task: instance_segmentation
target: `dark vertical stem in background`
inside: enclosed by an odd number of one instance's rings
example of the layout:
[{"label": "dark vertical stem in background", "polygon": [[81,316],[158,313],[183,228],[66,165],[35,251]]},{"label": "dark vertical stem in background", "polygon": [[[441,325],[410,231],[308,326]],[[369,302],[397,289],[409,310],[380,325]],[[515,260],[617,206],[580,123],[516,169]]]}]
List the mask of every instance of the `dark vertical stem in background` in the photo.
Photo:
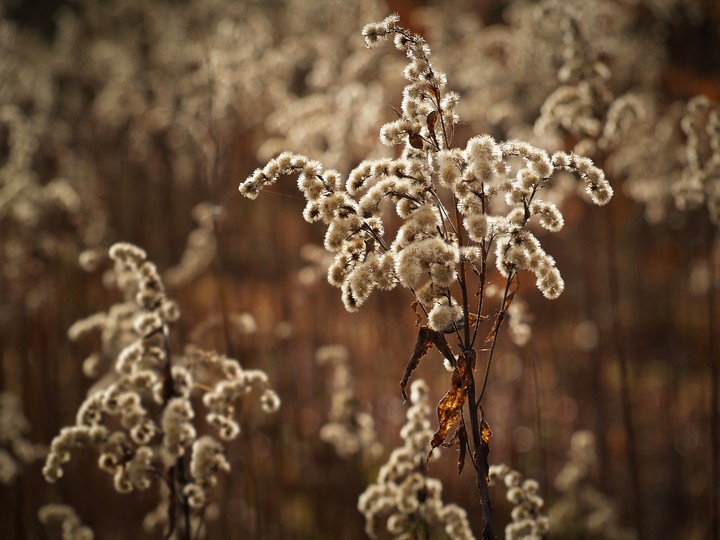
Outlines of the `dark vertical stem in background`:
[{"label": "dark vertical stem in background", "polygon": [[[222,155],[221,141],[215,129],[214,116],[214,97],[215,81],[210,65],[208,49],[204,48],[204,52],[209,86],[207,106],[208,114],[208,135],[212,145],[212,155],[206,171],[206,177],[212,209],[212,231],[215,243],[214,265],[218,299],[220,307],[221,324],[226,355],[240,362],[232,338],[225,265],[221,255],[221,238],[219,217],[224,210],[222,203],[221,165]],[[241,456],[245,493],[245,499],[251,502],[255,510],[255,517],[249,525],[251,536],[262,536],[263,526],[263,512],[259,502],[258,485],[253,462],[252,445],[248,429],[241,429],[240,440],[246,451]],[[235,476],[230,473],[223,485],[225,503],[232,498]],[[228,538],[230,530],[227,519],[221,519],[220,527],[223,538]],[[236,414],[240,415],[243,411],[241,402],[237,407]]]},{"label": "dark vertical stem in background", "polygon": [[642,501],[642,494],[636,436],[632,413],[629,365],[622,333],[621,317],[619,301],[620,297],[619,272],[617,265],[615,217],[612,207],[609,207],[606,223],[606,251],[608,286],[610,305],[610,315],[615,351],[620,369],[620,393],[622,414],[628,455],[628,464],[634,507],[634,518],[637,535],[637,540],[644,540],[644,515]]},{"label": "dark vertical stem in background", "polygon": [[[215,262],[217,289],[220,306],[221,322],[226,352],[227,356],[237,359],[233,344],[229,320],[229,310],[227,298],[227,290],[225,280],[225,271],[223,262],[220,255],[220,232],[218,220],[218,212],[223,209],[215,206],[215,201],[211,201],[213,205],[211,209],[212,215],[213,234],[215,239],[216,247],[214,258]],[[227,477],[223,485],[225,500],[232,496],[232,491],[234,480],[234,475],[230,474]],[[221,533],[224,539],[229,537],[229,532],[227,519],[222,519],[220,525]],[[243,440],[246,436],[244,429],[241,433]],[[213,178],[216,176],[215,167],[213,167]],[[240,404],[238,413],[243,405]]]},{"label": "dark vertical stem in background", "polygon": [[[183,492],[185,486],[188,482],[187,475],[187,463],[186,456],[182,454],[168,472],[168,486],[170,490],[168,516],[169,521],[168,530],[165,538],[172,538],[176,529],[178,533],[177,537],[186,540],[191,540],[191,533],[190,508],[188,499]],[[172,373],[172,353],[167,330],[167,326],[163,326],[163,342],[166,359],[163,376],[163,412],[171,400],[179,396],[175,388]],[[181,514],[184,522],[178,525],[178,518]],[[180,501],[180,507],[177,506]]]},{"label": "dark vertical stem in background", "polygon": [[[602,343],[598,340],[595,347],[586,353],[589,357],[590,375],[592,381],[590,393],[593,405],[594,417],[594,428],[599,468],[598,481],[599,486],[603,492],[609,492],[610,468],[610,462],[607,444],[608,438],[608,416],[605,412],[607,401],[606,383],[604,378],[603,369],[605,365],[603,354]],[[585,319],[598,324],[602,316],[597,309],[599,302],[599,292],[596,284],[603,281],[599,274],[606,271],[598,264],[596,245],[592,242],[580,242],[582,249],[581,254],[582,260],[578,266],[577,273],[586,277],[583,281],[583,313]],[[603,227],[587,226],[593,230],[587,234],[602,235],[605,224],[595,218],[591,225],[599,224]]]},{"label": "dark vertical stem in background", "polygon": [[539,369],[537,361],[539,357],[534,347],[530,348],[531,343],[527,348],[523,349],[525,360],[530,362],[535,393],[535,411],[536,429],[538,444],[538,454],[537,458],[541,476],[541,493],[544,500],[548,500],[549,486],[549,478],[547,464],[547,448],[543,429],[541,396],[542,388],[540,377]]},{"label": "dark vertical stem in background", "polygon": [[708,343],[708,360],[711,379],[711,495],[711,520],[712,532],[710,538],[714,540],[720,539],[720,442],[720,416],[719,403],[720,369],[717,358],[714,333],[715,327],[715,320],[716,268],[714,254],[715,232],[715,226],[712,222],[708,222],[707,241],[707,256],[709,276],[707,291]]},{"label": "dark vertical stem in background", "polygon": [[215,238],[216,246],[215,258],[216,274],[219,302],[220,302],[222,326],[226,350],[228,357],[236,358],[235,349],[232,340],[232,335],[230,327],[229,312],[229,308],[227,298],[227,290],[226,286],[224,265],[220,253],[220,233],[218,219],[218,212],[222,210],[219,207],[213,206],[212,213],[213,233]]}]

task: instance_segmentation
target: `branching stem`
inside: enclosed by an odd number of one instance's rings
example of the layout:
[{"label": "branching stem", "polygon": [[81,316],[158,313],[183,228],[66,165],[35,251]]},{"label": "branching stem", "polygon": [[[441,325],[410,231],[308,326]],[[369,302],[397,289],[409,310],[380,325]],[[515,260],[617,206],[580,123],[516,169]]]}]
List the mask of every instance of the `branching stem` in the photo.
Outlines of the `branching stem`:
[{"label": "branching stem", "polygon": [[500,310],[497,316],[495,326],[493,330],[493,337],[489,353],[482,385],[480,393],[478,397],[476,405],[479,406],[486,390],[492,360],[500,329],[505,318],[506,310],[506,304],[509,293],[510,285],[515,275],[514,271],[510,271],[507,278]]},{"label": "branching stem", "polygon": [[[464,341],[462,345],[463,352],[460,361],[466,362],[467,383],[467,400],[469,412],[471,432],[473,443],[472,459],[476,473],[476,484],[479,492],[483,519],[483,540],[494,540],[495,536],[491,503],[487,478],[489,467],[488,459],[489,447],[482,437],[482,423],[478,416],[478,409],[475,403],[475,383],[474,372],[476,361],[476,353],[471,346],[469,313],[468,308],[467,276],[465,270],[465,263],[461,260],[459,265],[458,278],[461,291],[464,317]],[[453,203],[457,225],[458,244],[461,249],[464,243],[461,225],[461,216],[453,195]]]}]

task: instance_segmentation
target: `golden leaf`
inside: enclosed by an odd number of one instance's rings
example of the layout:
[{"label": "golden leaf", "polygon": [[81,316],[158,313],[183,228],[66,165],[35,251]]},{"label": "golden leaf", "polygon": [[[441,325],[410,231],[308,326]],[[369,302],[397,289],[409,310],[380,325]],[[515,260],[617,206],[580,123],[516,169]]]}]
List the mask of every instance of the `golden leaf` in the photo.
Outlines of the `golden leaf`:
[{"label": "golden leaf", "polygon": [[483,443],[488,444],[492,435],[492,432],[489,426],[485,420],[482,420],[481,433],[481,435]]},{"label": "golden leaf", "polygon": [[439,424],[438,429],[434,435],[431,442],[432,449],[435,449],[443,443],[449,432],[459,419],[467,395],[467,391],[465,383],[465,376],[466,366],[464,362],[459,362],[453,370],[451,387],[439,403],[437,407],[437,412]]}]

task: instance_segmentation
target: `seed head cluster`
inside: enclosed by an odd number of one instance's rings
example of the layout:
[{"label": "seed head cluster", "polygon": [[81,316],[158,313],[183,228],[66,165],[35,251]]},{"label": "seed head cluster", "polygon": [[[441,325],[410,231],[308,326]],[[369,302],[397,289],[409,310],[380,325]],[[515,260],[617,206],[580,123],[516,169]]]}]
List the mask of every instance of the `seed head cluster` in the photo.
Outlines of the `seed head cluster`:
[{"label": "seed head cluster", "polygon": [[687,137],[686,148],[687,163],[680,180],[672,186],[676,204],[680,209],[696,208],[704,204],[707,208],[711,220],[716,226],[720,226],[720,107],[703,96],[699,96],[690,100],[687,105],[686,113],[680,124]]},{"label": "seed head cluster", "polygon": [[[117,343],[125,343],[114,361],[114,369],[92,388],[77,412],[75,424],[62,429],[52,442],[43,473],[48,482],[56,482],[63,474],[63,467],[70,460],[72,450],[81,447],[94,447],[99,451],[98,467],[113,477],[115,489],[122,494],[150,488],[158,478],[170,479],[169,470],[184,469],[185,477],[175,491],[181,490],[190,508],[198,511],[207,507],[209,490],[217,484],[217,474],[231,470],[225,454],[225,443],[237,437],[241,429],[235,418],[235,405],[245,395],[259,391],[262,410],[269,413],[276,411],[281,403],[279,397],[270,387],[268,377],[262,370],[244,370],[238,361],[214,352],[187,346],[183,354],[172,354],[170,347],[170,327],[181,316],[178,306],[167,297],[162,280],[154,264],[148,261],[145,252],[132,244],[121,243],[113,245],[108,254],[115,264],[114,279],[128,300],[122,304],[123,317],[119,318],[108,313],[95,315],[70,328],[71,337],[77,338],[91,331],[100,331],[108,348],[103,354],[114,350]],[[198,415],[200,403],[207,413]],[[206,425],[211,433],[201,435]]]},{"label": "seed head cluster", "polygon": [[326,345],[316,350],[316,359],[319,364],[332,366],[333,371],[331,385],[331,403],[328,420],[320,429],[320,438],[333,446],[340,457],[346,458],[359,454],[366,459],[371,461],[379,457],[382,452],[382,445],[378,440],[372,416],[359,408],[349,364],[349,353],[343,345]]},{"label": "seed head cluster", "polygon": [[22,472],[22,467],[45,457],[47,450],[45,446],[31,442],[26,437],[31,426],[22,409],[22,402],[15,393],[3,390],[0,394],[0,485],[11,485]]},{"label": "seed head cluster", "polygon": [[[496,142],[489,134],[472,137],[463,148],[452,147],[452,136],[459,119],[456,109],[460,96],[446,89],[446,75],[436,70],[429,60],[431,51],[424,39],[398,26],[398,17],[393,15],[381,22],[367,25],[362,32],[369,47],[391,38],[410,60],[404,72],[407,80],[398,119],[382,126],[380,133],[382,143],[403,148],[399,157],[361,161],[344,180],[336,170],[325,170],[319,162],[288,152],[281,153],[240,184],[239,191],[254,200],[263,188],[276,182],[282,175],[295,174],[307,203],[303,216],[309,222],[321,222],[327,226],[324,247],[336,258],[327,273],[330,284],[341,289],[343,302],[350,312],[359,309],[375,289],[388,290],[399,284],[411,290],[428,315],[428,325],[436,331],[451,331],[464,316],[460,301],[453,295],[460,263],[478,264],[483,256],[492,256],[494,246],[495,264],[502,275],[509,278],[522,269],[534,273],[539,290],[548,298],[558,298],[565,286],[554,260],[542,247],[532,227],[534,223],[549,232],[558,232],[564,225],[563,217],[556,205],[539,197],[542,189],[550,185],[554,171],[566,170],[579,176],[592,203],[605,205],[614,193],[603,173],[587,158],[562,152],[552,154],[522,141]],[[391,241],[385,236],[388,207],[403,221]]]},{"label": "seed head cluster", "polygon": [[617,509],[609,498],[594,487],[591,481],[592,471],[597,462],[595,435],[588,431],[578,431],[572,435],[567,461],[555,479],[555,486],[562,495],[549,510],[550,528],[552,536],[565,537],[581,535],[586,538],[629,540],[636,538],[636,533],[621,526]]},{"label": "seed head cluster", "polygon": [[58,504],[48,504],[41,507],[38,511],[38,517],[40,522],[46,525],[59,522],[63,540],[93,540],[95,536],[91,528],[83,524],[74,509],[70,506]]},{"label": "seed head cluster", "polygon": [[521,474],[506,465],[490,465],[488,476],[491,484],[496,483],[503,484],[507,490],[506,495],[507,500],[513,505],[511,516],[512,521],[506,526],[505,533],[506,540],[540,540],[545,537],[549,529],[549,522],[547,517],[542,513],[544,502],[539,493],[539,483],[532,479],[523,479]]},{"label": "seed head cluster", "polygon": [[392,452],[387,462],[380,469],[376,483],[369,486],[359,499],[358,507],[366,520],[366,533],[373,538],[377,536],[380,519],[386,519],[387,530],[396,538],[413,538],[415,532],[435,527],[443,529],[450,539],[473,539],[466,511],[455,504],[445,504],[442,500],[442,482],[428,476],[426,461],[433,433],[430,422],[430,409],[427,384],[418,378],[411,385],[410,399],[412,404],[407,413],[407,421],[400,433],[405,444]]}]

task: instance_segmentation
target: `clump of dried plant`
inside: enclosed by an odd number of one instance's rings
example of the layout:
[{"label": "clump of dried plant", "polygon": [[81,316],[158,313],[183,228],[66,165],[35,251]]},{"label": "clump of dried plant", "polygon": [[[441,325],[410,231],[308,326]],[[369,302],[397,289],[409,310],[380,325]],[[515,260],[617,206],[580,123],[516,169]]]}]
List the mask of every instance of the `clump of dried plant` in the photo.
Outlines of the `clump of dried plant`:
[{"label": "clump of dried plant", "polygon": [[52,442],[43,473],[48,482],[56,482],[61,478],[74,448],[93,447],[99,452],[98,467],[112,476],[116,491],[124,494],[148,489],[159,482],[162,510],[148,522],[164,526],[166,537],[191,538],[200,531],[212,488],[217,484],[219,474],[230,471],[225,444],[238,436],[241,427],[235,419],[236,404],[246,395],[259,392],[262,409],[269,414],[280,406],[279,396],[270,388],[268,377],[262,370],[243,369],[238,361],[215,352],[188,346],[181,355],[172,350],[170,328],[180,317],[178,305],[167,297],[162,280],[154,264],[148,261],[144,251],[132,244],[120,243],[110,248],[110,256],[115,264],[113,279],[124,295],[124,301],[105,313],[98,313],[75,324],[69,332],[74,339],[93,331],[100,331],[109,347],[101,352],[113,354],[114,369],[93,387],[78,410],[75,424],[62,429]]},{"label": "clump of dried plant", "polygon": [[55,523],[60,525],[63,540],[91,540],[95,537],[91,528],[83,524],[74,509],[70,506],[57,504],[49,504],[41,507],[38,511],[38,517],[41,523],[48,525]]},{"label": "clump of dried plant", "polygon": [[543,511],[544,501],[540,495],[540,487],[537,481],[530,479],[523,479],[521,474],[505,464],[490,466],[488,475],[490,483],[502,483],[506,489],[506,498],[513,506],[511,514],[511,522],[506,526],[505,533],[506,540],[540,540],[547,535],[549,528],[549,522]]},{"label": "clump of dried plant", "polygon": [[7,485],[12,484],[21,473],[23,466],[45,457],[47,450],[45,446],[31,442],[26,436],[31,426],[22,409],[22,402],[16,394],[8,391],[0,392],[0,484]]},{"label": "clump of dried plant", "polygon": [[591,472],[597,461],[594,435],[587,431],[578,431],[572,436],[568,453],[568,460],[555,479],[555,487],[560,491],[561,497],[549,508],[550,530],[553,537],[564,539],[577,538],[631,540],[637,537],[635,532],[620,527],[617,510],[609,498],[595,488],[590,481]]},{"label": "clump of dried plant", "polygon": [[[324,247],[336,257],[328,273],[328,282],[342,290],[342,299],[349,312],[359,309],[375,289],[388,290],[400,285],[411,291],[420,327],[417,344],[400,383],[403,392],[423,356],[434,346],[442,353],[452,373],[450,389],[438,406],[438,428],[431,441],[432,449],[447,443],[457,445],[463,455],[468,445],[481,502],[485,538],[495,537],[487,481],[490,432],[482,403],[500,329],[525,271],[534,275],[537,287],[548,298],[558,298],[565,286],[554,259],[543,248],[534,231],[535,224],[552,233],[561,230],[565,220],[556,205],[540,197],[558,169],[578,174],[591,201],[598,205],[606,204],[614,193],[603,173],[590,159],[560,151],[552,155],[523,141],[498,142],[488,135],[473,136],[463,148],[452,145],[455,128],[460,120],[456,110],[461,96],[447,89],[447,77],[430,63],[430,48],[425,40],[398,25],[399,17],[394,15],[362,29],[369,48],[389,38],[410,59],[404,72],[407,81],[397,119],[384,125],[379,132],[383,144],[401,147],[400,157],[362,161],[344,180],[340,174],[305,156],[284,152],[256,171],[238,187],[243,195],[254,200],[263,188],[276,182],[283,175],[298,174],[298,187],[308,201],[303,216],[309,222],[322,222],[327,226]],[[485,292],[492,273],[492,261],[504,283],[500,307],[493,313],[486,313]],[[480,328],[489,326],[484,348],[485,370],[478,385],[476,375]],[[402,222],[391,241],[387,237],[388,206]],[[456,338],[459,354],[454,353],[446,336]],[[452,428],[457,433],[448,440]]]},{"label": "clump of dried plant", "polygon": [[372,537],[378,536],[378,521],[386,519],[387,530],[396,538],[430,538],[434,531],[444,531],[448,538],[474,540],[465,509],[455,504],[445,504],[442,500],[442,482],[428,475],[427,456],[433,434],[430,421],[431,409],[429,402],[427,384],[419,378],[412,383],[410,391],[411,406],[407,412],[407,421],[400,433],[405,444],[393,450],[387,462],[380,468],[376,482],[367,488],[360,496],[358,506],[366,521],[366,533]]},{"label": "clump of dried plant", "polygon": [[346,458],[356,455],[361,455],[366,461],[371,461],[379,457],[382,452],[382,445],[378,440],[372,416],[361,410],[354,390],[353,379],[349,364],[349,354],[347,348],[341,345],[326,345],[316,350],[316,361],[322,365],[328,365],[332,368],[331,397],[331,403],[328,420],[320,429],[320,438],[333,446],[339,456]]}]

